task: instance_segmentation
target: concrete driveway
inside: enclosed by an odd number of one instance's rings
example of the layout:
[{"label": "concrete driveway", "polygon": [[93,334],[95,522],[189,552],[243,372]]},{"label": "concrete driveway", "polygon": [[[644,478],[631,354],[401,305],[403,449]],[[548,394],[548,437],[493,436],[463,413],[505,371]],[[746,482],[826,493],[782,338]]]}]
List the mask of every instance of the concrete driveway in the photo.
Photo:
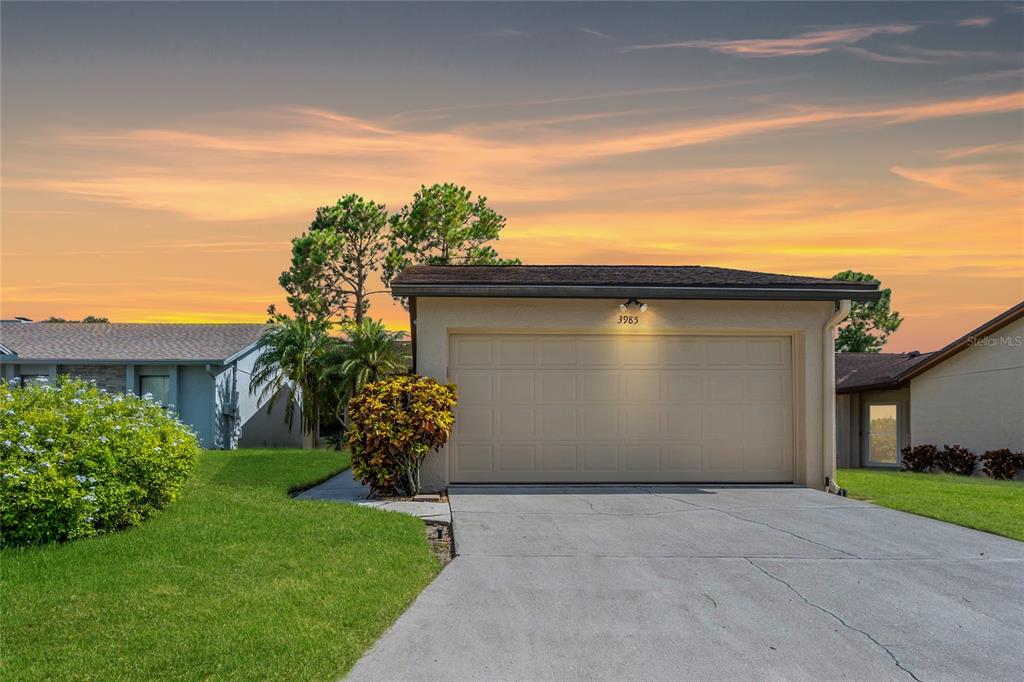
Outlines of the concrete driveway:
[{"label": "concrete driveway", "polygon": [[983,533],[802,488],[658,486],[479,487],[452,487],[450,494],[458,556],[351,672],[351,680],[715,679],[1024,680],[1024,544]]}]

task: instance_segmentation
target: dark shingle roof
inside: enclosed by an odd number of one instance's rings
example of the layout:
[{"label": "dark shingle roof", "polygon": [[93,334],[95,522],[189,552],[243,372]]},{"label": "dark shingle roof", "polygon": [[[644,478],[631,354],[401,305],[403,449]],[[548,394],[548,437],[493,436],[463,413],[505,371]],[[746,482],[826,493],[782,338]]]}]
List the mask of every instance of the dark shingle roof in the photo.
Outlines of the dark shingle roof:
[{"label": "dark shingle roof", "polygon": [[836,388],[838,393],[848,393],[871,389],[882,389],[898,387],[902,383],[899,377],[904,372],[927,359],[932,353],[920,353],[915,351],[908,353],[836,353],[835,360]]},{"label": "dark shingle roof", "polygon": [[[465,284],[593,285],[698,286],[785,286],[824,285],[844,288],[852,283],[823,278],[787,275],[701,266],[574,265],[528,265],[524,266],[410,266],[394,280],[403,284],[428,283]],[[872,285],[862,287],[871,290]]]},{"label": "dark shingle roof", "polygon": [[111,360],[146,361],[223,362],[256,341],[268,327],[263,324],[203,324],[41,323],[3,322],[0,326],[0,343],[15,353],[20,361],[58,360],[63,361]]},{"label": "dark shingle roof", "polygon": [[787,298],[817,300],[852,297],[860,299],[875,299],[878,295],[878,282],[848,282],[815,277],[798,276],[699,266],[575,265],[524,265],[520,266],[411,266],[402,271],[393,281],[393,293],[403,296],[440,295],[535,296],[596,297],[636,294],[664,298]]}]

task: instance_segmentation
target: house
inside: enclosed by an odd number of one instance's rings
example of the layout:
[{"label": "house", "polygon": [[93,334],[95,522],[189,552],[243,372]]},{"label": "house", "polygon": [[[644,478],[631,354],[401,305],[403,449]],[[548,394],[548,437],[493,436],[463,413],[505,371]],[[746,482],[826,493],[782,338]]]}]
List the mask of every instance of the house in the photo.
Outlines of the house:
[{"label": "house", "polygon": [[240,446],[302,446],[302,437],[297,427],[290,433],[283,421],[283,400],[271,415],[249,389],[249,376],[258,354],[256,343],[267,327],[261,324],[135,324],[37,323],[22,321],[0,321],[0,372],[5,379],[24,382],[43,379],[53,382],[61,374],[93,381],[106,391],[151,394],[155,400],[176,410],[181,420],[195,428],[204,447],[230,449]]},{"label": "house", "polygon": [[451,483],[724,482],[795,483],[817,488],[829,486],[834,470],[834,327],[848,313],[851,300],[878,300],[878,282],[861,283],[706,267],[604,266],[416,266],[405,269],[393,282],[393,294],[409,298],[414,366],[418,373],[458,385],[459,396],[454,431],[448,445],[425,461],[421,477],[426,489],[440,489]]},{"label": "house", "polygon": [[959,444],[980,455],[987,450],[1006,448],[1017,451],[1024,450],[1024,301],[933,353],[839,353],[836,357],[837,426],[837,456],[840,467],[882,466],[899,467],[901,449],[907,445],[930,444]]}]

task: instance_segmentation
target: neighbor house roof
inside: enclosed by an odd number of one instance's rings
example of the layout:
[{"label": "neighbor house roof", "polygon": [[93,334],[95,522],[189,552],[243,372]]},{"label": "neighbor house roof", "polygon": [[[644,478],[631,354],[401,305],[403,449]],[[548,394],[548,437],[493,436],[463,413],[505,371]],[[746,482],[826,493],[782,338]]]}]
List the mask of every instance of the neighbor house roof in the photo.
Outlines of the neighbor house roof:
[{"label": "neighbor house roof", "polygon": [[927,359],[931,354],[914,351],[907,353],[857,353],[845,352],[836,354],[835,360],[836,389],[839,394],[858,392],[866,390],[880,390],[898,388],[903,382],[898,378],[902,373]]},{"label": "neighbor house roof", "polygon": [[798,276],[699,266],[571,265],[525,266],[414,266],[406,268],[392,281],[392,292],[399,296],[462,296],[596,298],[640,296],[651,298],[705,299],[832,300],[844,299],[877,300],[880,294],[878,282],[850,282],[814,277]]},{"label": "neighbor house roof", "polygon": [[926,360],[905,371],[901,376],[901,380],[908,380],[922,373],[957,354],[968,347],[976,341],[991,335],[1006,326],[1024,317],[1024,300],[1007,310],[936,351],[930,354]]},{"label": "neighbor house roof", "polygon": [[108,361],[221,363],[232,358],[255,343],[269,326],[262,324],[167,324],[2,322],[0,326],[0,343],[15,354],[18,362],[69,362]]},{"label": "neighbor house roof", "polygon": [[836,383],[837,393],[850,393],[868,390],[877,390],[901,387],[914,377],[941,363],[967,348],[976,340],[987,337],[1006,326],[1024,317],[1024,302],[1021,302],[937,351],[926,353],[836,353]]}]

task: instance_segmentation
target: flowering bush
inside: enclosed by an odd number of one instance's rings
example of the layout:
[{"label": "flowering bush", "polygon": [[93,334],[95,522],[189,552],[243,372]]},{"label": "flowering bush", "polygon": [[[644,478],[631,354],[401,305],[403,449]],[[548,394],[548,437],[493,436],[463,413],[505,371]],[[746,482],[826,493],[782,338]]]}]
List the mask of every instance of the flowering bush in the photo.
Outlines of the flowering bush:
[{"label": "flowering bush", "polygon": [[174,500],[193,470],[200,449],[193,431],[151,400],[131,395],[109,394],[84,381],[62,378],[55,387],[34,383],[21,388],[15,384],[0,387],[0,546],[32,545],[73,539],[131,527]]},{"label": "flowering bush", "polygon": [[441,447],[447,442],[454,423],[453,409],[456,403],[456,390],[454,386],[440,384],[432,379],[415,375],[391,377],[367,384],[349,403],[350,425],[346,436],[351,450],[352,472],[379,495],[416,495],[420,488],[419,472],[422,461],[430,451]]}]

